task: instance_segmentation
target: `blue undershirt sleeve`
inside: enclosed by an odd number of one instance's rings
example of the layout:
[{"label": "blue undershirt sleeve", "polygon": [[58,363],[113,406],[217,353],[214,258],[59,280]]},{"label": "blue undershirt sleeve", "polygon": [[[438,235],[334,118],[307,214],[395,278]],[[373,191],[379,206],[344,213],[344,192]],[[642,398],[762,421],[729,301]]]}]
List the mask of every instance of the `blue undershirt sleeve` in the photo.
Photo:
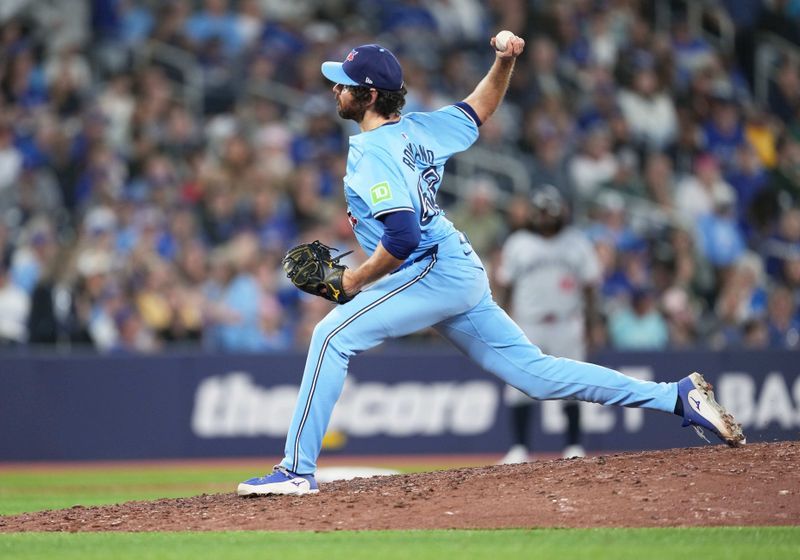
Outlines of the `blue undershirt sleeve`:
[{"label": "blue undershirt sleeve", "polygon": [[407,211],[396,211],[380,216],[378,219],[382,221],[385,227],[381,242],[384,248],[394,257],[401,260],[405,260],[418,247],[421,237],[421,231],[416,213]]}]

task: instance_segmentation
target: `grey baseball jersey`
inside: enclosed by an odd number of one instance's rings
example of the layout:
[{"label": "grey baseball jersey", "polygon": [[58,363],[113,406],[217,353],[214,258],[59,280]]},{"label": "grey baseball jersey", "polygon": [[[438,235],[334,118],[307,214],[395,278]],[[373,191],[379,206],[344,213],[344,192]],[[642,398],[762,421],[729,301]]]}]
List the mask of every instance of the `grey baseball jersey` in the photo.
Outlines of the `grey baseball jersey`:
[{"label": "grey baseball jersey", "polygon": [[586,236],[575,227],[567,227],[553,237],[546,238],[527,230],[517,231],[508,238],[502,249],[502,262],[498,272],[498,280],[504,285],[512,288],[511,304],[513,317],[521,324],[560,320],[572,316],[583,316],[583,286],[599,283],[601,275],[600,264],[593,246]]}]

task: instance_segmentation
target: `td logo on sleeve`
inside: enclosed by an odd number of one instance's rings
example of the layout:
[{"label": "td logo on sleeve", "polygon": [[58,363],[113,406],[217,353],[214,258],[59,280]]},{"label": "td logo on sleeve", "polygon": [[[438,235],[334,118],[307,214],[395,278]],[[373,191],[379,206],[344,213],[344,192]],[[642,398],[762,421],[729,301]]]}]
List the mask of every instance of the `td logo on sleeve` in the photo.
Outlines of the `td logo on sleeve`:
[{"label": "td logo on sleeve", "polygon": [[384,181],[375,185],[370,189],[371,201],[373,205],[392,199],[392,194],[388,182]]}]

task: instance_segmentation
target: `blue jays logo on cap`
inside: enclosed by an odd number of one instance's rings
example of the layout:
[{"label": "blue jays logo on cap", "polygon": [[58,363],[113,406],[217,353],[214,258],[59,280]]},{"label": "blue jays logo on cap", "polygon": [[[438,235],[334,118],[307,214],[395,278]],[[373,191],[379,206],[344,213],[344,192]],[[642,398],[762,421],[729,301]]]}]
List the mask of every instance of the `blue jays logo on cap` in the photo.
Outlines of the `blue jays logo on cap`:
[{"label": "blue jays logo on cap", "polygon": [[369,44],[353,48],[342,63],[329,61],[322,64],[322,73],[328,79],[339,84],[354,86],[366,86],[389,91],[399,91],[403,86],[403,80],[402,69],[396,57],[387,49],[376,44]]}]

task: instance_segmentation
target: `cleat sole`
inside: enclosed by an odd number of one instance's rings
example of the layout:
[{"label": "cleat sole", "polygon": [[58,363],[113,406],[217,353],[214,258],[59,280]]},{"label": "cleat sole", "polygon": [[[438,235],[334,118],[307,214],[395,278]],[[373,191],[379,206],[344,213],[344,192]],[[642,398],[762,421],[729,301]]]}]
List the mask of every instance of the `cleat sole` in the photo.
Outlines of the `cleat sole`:
[{"label": "cleat sole", "polygon": [[746,444],[746,438],[742,430],[741,424],[737,423],[732,415],[721,405],[716,401],[713,390],[713,386],[703,378],[701,374],[695,372],[689,376],[699,391],[708,399],[708,403],[717,413],[721,419],[723,425],[718,436],[728,445],[732,447],[740,447]]}]

